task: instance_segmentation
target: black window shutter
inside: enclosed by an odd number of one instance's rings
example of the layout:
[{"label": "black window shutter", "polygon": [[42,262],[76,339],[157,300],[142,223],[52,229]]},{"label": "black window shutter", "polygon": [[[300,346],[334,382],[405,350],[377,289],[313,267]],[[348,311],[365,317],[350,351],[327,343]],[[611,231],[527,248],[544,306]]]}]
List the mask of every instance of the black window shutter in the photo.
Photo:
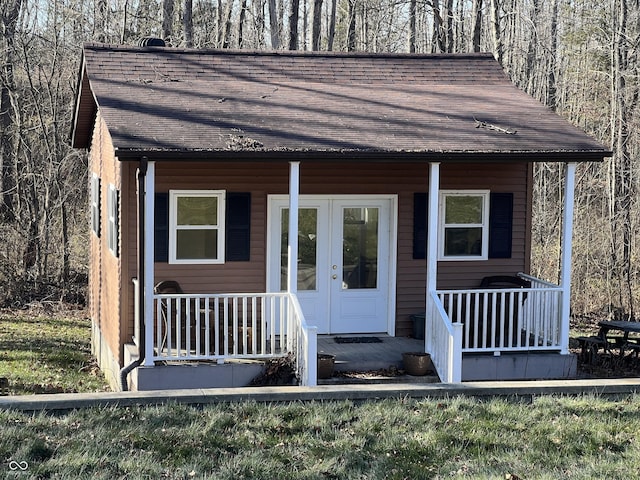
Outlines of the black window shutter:
[{"label": "black window shutter", "polygon": [[228,192],[226,196],[226,261],[250,261],[250,256],[251,194],[243,192]]},{"label": "black window shutter", "polygon": [[154,226],[154,261],[168,263],[169,225],[169,194],[166,192],[155,193]]},{"label": "black window shutter", "polygon": [[512,252],[512,234],[513,212],[513,193],[490,193],[490,200],[489,239],[489,258],[511,258]]},{"label": "black window shutter", "polygon": [[413,259],[426,259],[427,224],[427,194],[420,192],[418,193],[414,193],[414,207],[413,230]]}]

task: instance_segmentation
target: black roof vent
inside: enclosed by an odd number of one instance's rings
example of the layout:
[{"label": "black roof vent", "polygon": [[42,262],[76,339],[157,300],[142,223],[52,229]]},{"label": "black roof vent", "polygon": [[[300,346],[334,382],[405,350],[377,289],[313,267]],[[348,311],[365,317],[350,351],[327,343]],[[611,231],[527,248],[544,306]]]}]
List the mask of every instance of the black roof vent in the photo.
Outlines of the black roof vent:
[{"label": "black roof vent", "polygon": [[163,39],[154,37],[143,37],[139,40],[138,45],[141,47],[165,47],[166,45],[165,41]]}]

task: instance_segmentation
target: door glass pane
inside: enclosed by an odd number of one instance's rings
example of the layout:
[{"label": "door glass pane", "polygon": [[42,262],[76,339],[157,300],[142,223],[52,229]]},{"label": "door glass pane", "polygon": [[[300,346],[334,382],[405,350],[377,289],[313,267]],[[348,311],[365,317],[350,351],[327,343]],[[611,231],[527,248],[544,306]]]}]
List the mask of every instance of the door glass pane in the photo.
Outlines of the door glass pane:
[{"label": "door glass pane", "polygon": [[343,289],[354,289],[377,288],[378,246],[378,238],[379,208],[343,208]]},{"label": "door glass pane", "polygon": [[[317,217],[318,213],[316,208],[299,208],[298,253],[298,272],[297,287],[299,291],[312,290],[316,290],[317,278]],[[281,290],[286,290],[287,286],[288,264],[288,233],[289,209],[285,208],[282,212],[281,237]]]}]

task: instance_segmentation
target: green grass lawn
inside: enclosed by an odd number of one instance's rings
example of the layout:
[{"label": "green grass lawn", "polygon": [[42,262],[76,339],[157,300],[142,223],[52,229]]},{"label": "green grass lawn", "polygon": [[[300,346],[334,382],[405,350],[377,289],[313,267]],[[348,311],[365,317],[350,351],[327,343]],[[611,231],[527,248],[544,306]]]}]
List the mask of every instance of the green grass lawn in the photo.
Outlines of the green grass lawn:
[{"label": "green grass lawn", "polygon": [[79,311],[68,310],[62,314],[46,315],[41,312],[0,311],[0,379],[4,379],[3,393],[13,395],[37,393],[87,392],[93,392],[107,389],[107,385],[91,356],[90,341],[90,321]]},{"label": "green grass lawn", "polygon": [[9,470],[9,465],[26,467],[27,478],[157,479],[161,478],[182,479],[426,479],[465,478],[515,479],[637,479],[640,466],[640,395],[614,400],[590,396],[578,397],[538,397],[526,400],[456,398],[445,400],[424,400],[404,399],[358,402],[345,401],[278,404],[237,403],[195,407],[176,404],[162,407],[85,409],[56,415],[0,412],[0,456],[8,478],[24,478]]}]

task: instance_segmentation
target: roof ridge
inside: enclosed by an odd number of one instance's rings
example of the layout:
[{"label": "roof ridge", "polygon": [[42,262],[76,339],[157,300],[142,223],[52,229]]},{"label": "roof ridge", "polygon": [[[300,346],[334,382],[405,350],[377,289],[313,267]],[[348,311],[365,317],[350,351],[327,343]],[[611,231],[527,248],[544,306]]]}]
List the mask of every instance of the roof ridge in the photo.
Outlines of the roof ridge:
[{"label": "roof ridge", "polygon": [[363,58],[407,58],[418,59],[422,58],[429,59],[495,59],[491,52],[465,53],[419,53],[397,52],[367,52],[359,51],[355,52],[333,51],[278,50],[236,49],[197,48],[144,46],[109,44],[96,42],[87,42],[83,44],[83,49],[131,52],[161,52],[185,54],[202,54],[238,56],[267,56],[300,57]]}]

